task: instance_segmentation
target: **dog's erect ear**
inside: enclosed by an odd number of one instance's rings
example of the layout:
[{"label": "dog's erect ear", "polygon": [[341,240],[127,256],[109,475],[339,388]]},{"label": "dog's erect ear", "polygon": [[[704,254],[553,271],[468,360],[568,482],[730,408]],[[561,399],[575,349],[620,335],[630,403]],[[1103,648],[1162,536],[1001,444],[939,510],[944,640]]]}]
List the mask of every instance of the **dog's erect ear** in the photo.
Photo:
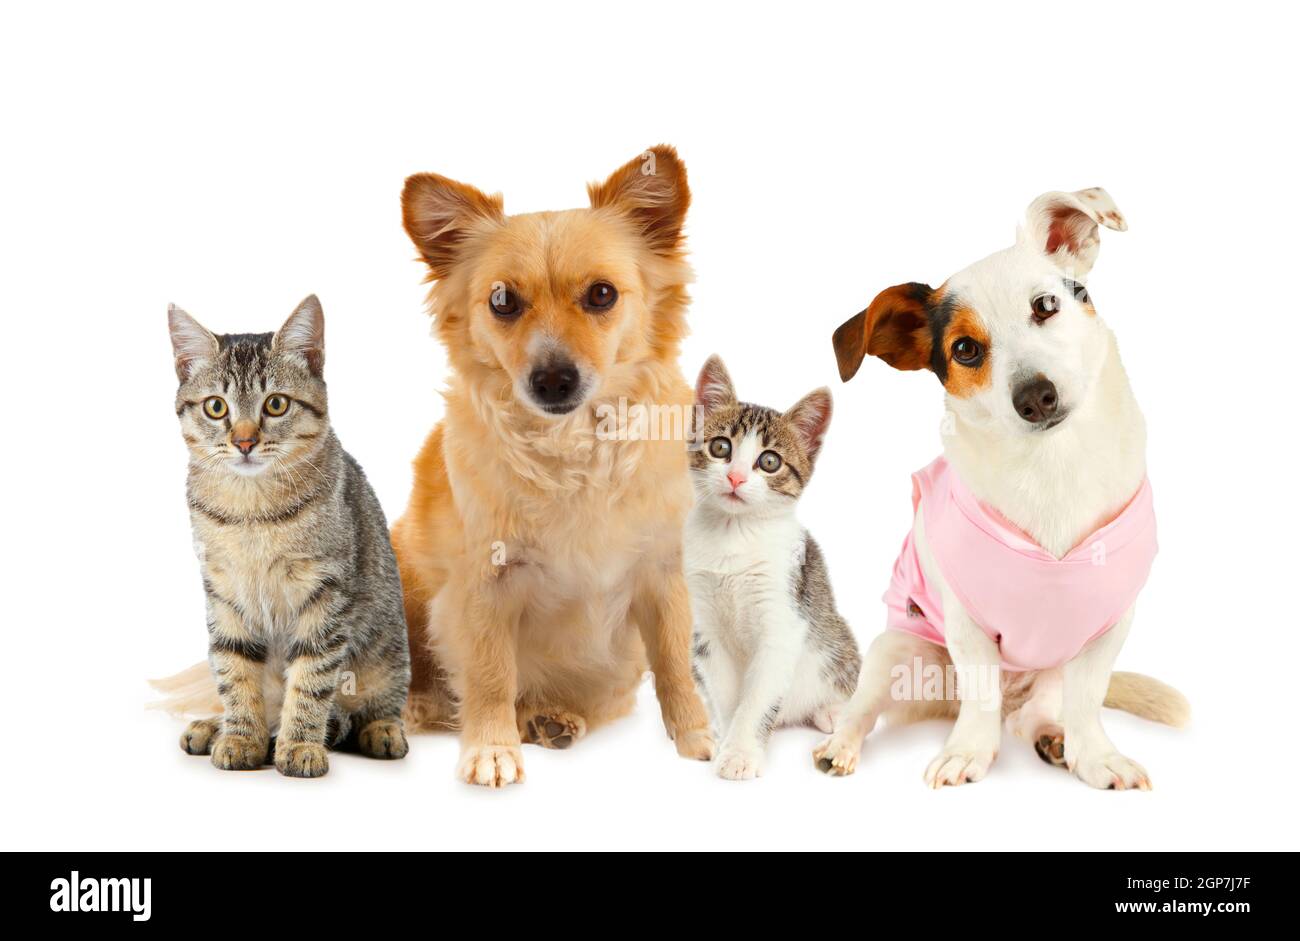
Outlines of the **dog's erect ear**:
[{"label": "dog's erect ear", "polygon": [[216,337],[189,314],[174,305],[169,305],[168,312],[169,329],[174,352],[175,368],[179,379],[184,382],[203,364],[215,358],[218,352],[219,345]]},{"label": "dog's erect ear", "polygon": [[809,393],[784,414],[784,418],[791,423],[802,442],[811,460],[815,460],[820,450],[832,413],[832,400],[830,390],[823,387]]},{"label": "dog's erect ear", "polygon": [[407,177],[401,197],[404,228],[429,266],[434,278],[446,277],[456,260],[459,248],[466,238],[485,225],[499,224],[504,219],[503,200],[500,194],[489,196],[473,187],[436,174],[422,173]]},{"label": "dog's erect ear", "polygon": [[324,323],[323,312],[318,298],[313,294],[302,301],[274,337],[272,346],[275,353],[301,356],[306,362],[311,373],[318,377],[322,376],[324,361]]},{"label": "dog's erect ear", "polygon": [[602,183],[592,183],[587,186],[591,208],[610,207],[624,213],[634,222],[651,249],[658,254],[671,255],[680,251],[683,225],[690,201],[690,194],[685,167],[672,146],[660,145],[651,148],[616,171]]},{"label": "dog's erect ear", "polygon": [[841,379],[846,382],[856,374],[865,355],[877,356],[895,368],[905,370],[929,368],[932,342],[927,310],[934,290],[927,285],[913,282],[894,286],[883,290],[866,309],[844,323],[834,332],[833,341]]},{"label": "dog's erect ear", "polygon": [[706,362],[702,368],[696,383],[695,398],[696,404],[706,413],[714,411],[722,407],[736,403],[737,399],[732,381],[720,357],[714,353]]},{"label": "dog's erect ear", "polygon": [[1053,258],[1061,269],[1082,278],[1091,270],[1099,249],[1099,225],[1121,232],[1127,230],[1127,223],[1108,193],[1102,188],[1095,187],[1071,193],[1051,191],[1035,199],[1028,208],[1025,223],[1019,233],[1020,242]]}]

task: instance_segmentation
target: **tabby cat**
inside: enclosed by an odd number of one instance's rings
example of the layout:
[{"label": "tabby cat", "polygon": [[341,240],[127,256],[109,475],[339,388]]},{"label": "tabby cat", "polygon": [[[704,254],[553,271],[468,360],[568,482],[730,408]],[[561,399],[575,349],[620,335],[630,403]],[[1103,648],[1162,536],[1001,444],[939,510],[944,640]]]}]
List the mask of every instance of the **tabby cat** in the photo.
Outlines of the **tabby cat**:
[{"label": "tabby cat", "polygon": [[722,741],[717,761],[718,775],[730,779],[751,779],[761,772],[766,743],[774,726],[808,722],[831,732],[836,708],[853,693],[860,666],[860,654],[849,627],[837,612],[825,562],[817,544],[796,519],[795,506],[810,478],[831,415],[831,397],[826,388],[811,392],[786,413],[737,401],[730,376],[716,355],[707,361],[697,382],[696,401],[700,448],[690,455],[696,500],[685,527],[685,564],[695,617],[694,670]]},{"label": "tabby cat", "polygon": [[190,452],[187,495],[207,601],[210,674],[199,666],[159,685],[173,694],[168,706],[183,712],[195,702],[194,679],[219,693],[221,716],[192,722],[181,737],[181,748],[191,754],[210,754],[213,765],[226,770],[258,768],[271,759],[282,774],[313,778],[328,772],[327,747],[349,746],[376,758],[402,758],[409,750],[400,717],[409,681],[409,658],[401,586],[383,512],[359,465],[341,448],[327,418],[322,309],[313,295],[301,303],[278,333],[215,335],[174,306],[168,316],[179,382],[175,408]]}]

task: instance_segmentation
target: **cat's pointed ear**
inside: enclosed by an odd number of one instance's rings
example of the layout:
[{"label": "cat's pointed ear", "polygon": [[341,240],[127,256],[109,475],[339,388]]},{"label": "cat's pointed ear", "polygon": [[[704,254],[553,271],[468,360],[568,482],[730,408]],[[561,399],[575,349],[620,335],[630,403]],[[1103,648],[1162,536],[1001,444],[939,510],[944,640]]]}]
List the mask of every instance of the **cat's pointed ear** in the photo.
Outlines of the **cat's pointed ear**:
[{"label": "cat's pointed ear", "polygon": [[691,197],[685,166],[672,146],[661,144],[649,149],[614,172],[604,182],[588,184],[589,203],[594,210],[609,207],[623,214],[632,221],[652,251],[660,255],[673,256],[682,250],[682,232]]},{"label": "cat's pointed ear", "polygon": [[896,369],[915,370],[929,367],[931,355],[931,333],[929,325],[928,309],[934,290],[923,283],[907,283],[890,287],[881,292],[866,309],[838,327],[833,334],[833,345],[842,381],[847,382],[856,374],[864,357],[869,354],[880,358]]},{"label": "cat's pointed ear", "polygon": [[696,403],[706,414],[720,408],[737,402],[734,386],[722,360],[718,355],[714,353],[706,362],[702,368],[696,383],[695,398]]},{"label": "cat's pointed ear", "polygon": [[832,415],[832,398],[829,389],[822,387],[805,396],[783,415],[798,435],[811,461],[815,460],[821,448]]},{"label": "cat's pointed ear", "polygon": [[168,311],[169,330],[174,352],[175,368],[179,379],[184,382],[202,365],[213,360],[218,353],[219,345],[215,336],[190,315],[173,304],[169,304]]},{"label": "cat's pointed ear", "polygon": [[301,356],[305,361],[311,373],[318,377],[322,376],[324,363],[324,320],[322,307],[314,293],[303,300],[276,334],[272,346],[275,353]]},{"label": "cat's pointed ear", "polygon": [[1117,231],[1127,231],[1127,222],[1109,194],[1099,186],[1074,192],[1049,192],[1040,196],[1028,207],[1024,225],[1018,230],[1018,242],[1050,257],[1068,275],[1072,274],[1082,280],[1093,266],[1100,247],[1099,230],[1101,226]]},{"label": "cat's pointed ear", "polygon": [[407,177],[401,197],[403,225],[435,279],[447,276],[456,262],[463,242],[482,226],[499,224],[504,221],[503,200],[501,194],[487,195],[473,187],[434,173],[421,173]]}]

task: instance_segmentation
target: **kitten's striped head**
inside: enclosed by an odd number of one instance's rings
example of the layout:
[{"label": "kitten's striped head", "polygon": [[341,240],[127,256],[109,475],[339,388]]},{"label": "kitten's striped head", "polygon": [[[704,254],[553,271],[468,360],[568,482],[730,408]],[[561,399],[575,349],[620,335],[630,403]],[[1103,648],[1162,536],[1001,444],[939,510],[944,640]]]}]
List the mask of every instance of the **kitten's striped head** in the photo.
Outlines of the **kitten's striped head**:
[{"label": "kitten's striped head", "polygon": [[831,415],[831,395],[825,387],[812,392],[786,412],[738,401],[730,378],[719,356],[708,359],[697,380],[696,403],[701,429],[701,447],[691,453],[691,468],[698,501],[734,514],[757,514],[777,512],[790,506],[800,497],[812,474]]},{"label": "kitten's striped head", "polygon": [[169,308],[169,324],[179,383],[175,408],[195,467],[253,477],[271,468],[288,468],[315,448],[317,440],[328,431],[326,388],[323,378],[323,313],[315,295],[304,300],[277,333],[215,335],[178,307]]}]

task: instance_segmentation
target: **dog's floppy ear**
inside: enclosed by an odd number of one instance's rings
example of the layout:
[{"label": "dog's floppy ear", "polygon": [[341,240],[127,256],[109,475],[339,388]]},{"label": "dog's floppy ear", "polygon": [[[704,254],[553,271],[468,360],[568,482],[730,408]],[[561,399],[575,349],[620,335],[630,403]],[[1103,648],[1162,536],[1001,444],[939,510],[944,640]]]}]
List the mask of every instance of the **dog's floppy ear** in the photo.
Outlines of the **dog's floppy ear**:
[{"label": "dog's floppy ear", "polygon": [[695,398],[696,404],[706,413],[737,402],[737,398],[732,381],[720,357],[716,354],[710,356],[702,368],[696,383]]},{"label": "dog's floppy ear", "polygon": [[1019,233],[1019,240],[1032,248],[1054,258],[1059,267],[1083,277],[1091,270],[1099,249],[1099,225],[1118,231],[1126,231],[1127,223],[1108,193],[1103,188],[1095,187],[1074,192],[1050,192],[1036,198],[1028,207],[1025,223]]},{"label": "dog's floppy ear", "polygon": [[928,309],[933,291],[927,284],[913,282],[893,286],[882,291],[866,309],[844,323],[834,332],[833,341],[841,379],[846,382],[856,374],[865,355],[877,356],[895,368],[902,370],[929,368],[932,342],[928,316]]},{"label": "dog's floppy ear", "polygon": [[168,307],[169,330],[174,352],[175,368],[179,379],[184,382],[203,364],[212,360],[217,356],[219,345],[217,338],[189,314],[173,304]]},{"label": "dog's floppy ear", "polygon": [[588,194],[592,208],[610,207],[623,213],[633,221],[652,251],[662,255],[671,255],[680,251],[683,225],[690,201],[690,194],[685,167],[672,146],[658,144],[617,170],[602,183],[588,183]]},{"label": "dog's floppy ear", "polygon": [[431,173],[421,173],[406,178],[401,198],[403,223],[405,229],[428,265],[434,278],[444,278],[454,265],[461,243],[478,228],[502,222],[504,218],[502,198],[500,194],[489,196],[471,186]]}]

